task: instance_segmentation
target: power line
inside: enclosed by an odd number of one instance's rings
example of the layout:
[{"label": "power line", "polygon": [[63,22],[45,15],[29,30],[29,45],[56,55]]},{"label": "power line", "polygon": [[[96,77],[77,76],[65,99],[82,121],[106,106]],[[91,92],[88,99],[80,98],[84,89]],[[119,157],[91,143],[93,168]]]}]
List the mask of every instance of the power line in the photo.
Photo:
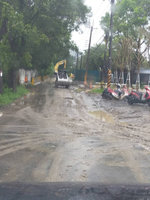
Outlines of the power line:
[{"label": "power line", "polygon": [[[104,38],[104,33],[98,40],[96,43],[96,44],[102,39]],[[104,40],[102,40],[102,41],[103,41]]]},{"label": "power line", "polygon": [[[98,46],[94,49],[93,50],[94,52],[98,49],[103,42],[103,39],[99,44],[95,44]],[[104,35],[98,40],[98,41],[104,37]]]}]

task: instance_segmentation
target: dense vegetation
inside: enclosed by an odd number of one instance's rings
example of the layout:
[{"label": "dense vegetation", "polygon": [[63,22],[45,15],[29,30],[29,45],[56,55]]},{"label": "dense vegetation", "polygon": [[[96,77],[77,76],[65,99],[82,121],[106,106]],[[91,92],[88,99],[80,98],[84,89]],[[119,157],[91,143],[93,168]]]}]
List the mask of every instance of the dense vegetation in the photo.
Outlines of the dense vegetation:
[{"label": "dense vegetation", "polygon": [[[71,40],[71,32],[79,29],[80,24],[86,23],[87,17],[89,13],[89,9],[84,5],[83,0],[13,0],[0,0],[0,67],[3,71],[4,76],[4,80],[7,85],[16,86],[15,82],[16,78],[16,72],[19,68],[30,69],[37,69],[40,74],[46,74],[51,72],[53,67],[56,62],[67,57],[68,62],[73,64],[73,58],[69,56],[70,48],[78,53],[78,49]],[[121,72],[128,69],[134,72],[139,72],[140,67],[150,67],[150,28],[149,24],[150,16],[150,7],[149,0],[115,0],[113,24],[112,64],[113,71],[118,70]],[[104,31],[104,42],[101,44],[91,48],[88,66],[91,69],[103,69],[107,66],[109,41],[110,14],[106,12],[106,15],[101,19],[100,24]],[[79,61],[78,68],[85,68],[87,55],[87,51],[82,57],[82,62]],[[106,69],[102,71],[106,73]]]},{"label": "dense vegetation", "polygon": [[[78,29],[81,24],[86,22],[89,9],[84,5],[83,0],[15,0],[0,0],[0,67],[3,71],[5,83],[12,85],[17,85],[15,84],[16,76],[16,72],[19,68],[30,69],[37,69],[39,73],[44,74],[50,73],[52,67],[54,63],[69,56],[69,50],[76,48],[71,39],[71,32]],[[13,81],[7,81],[11,79]]]},{"label": "dense vegetation", "polygon": [[[150,67],[150,22],[150,5],[149,0],[115,0],[115,4],[113,10],[113,32],[112,55],[112,67],[113,71],[118,70],[120,72],[128,69],[133,71],[134,73],[138,71],[139,72],[140,67]],[[108,65],[107,61],[108,61],[109,38],[110,18],[110,14],[106,12],[106,15],[102,18],[100,22],[101,26],[104,31],[104,40],[103,44],[92,48],[91,53],[89,60],[89,69],[97,69],[100,67],[104,68]],[[86,57],[86,52],[85,55]]]}]

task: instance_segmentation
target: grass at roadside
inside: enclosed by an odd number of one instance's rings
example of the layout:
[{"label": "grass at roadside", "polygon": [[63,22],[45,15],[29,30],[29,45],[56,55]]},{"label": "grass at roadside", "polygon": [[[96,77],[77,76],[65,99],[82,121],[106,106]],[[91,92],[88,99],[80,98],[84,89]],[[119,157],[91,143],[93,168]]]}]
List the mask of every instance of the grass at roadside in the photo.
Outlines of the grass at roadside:
[{"label": "grass at roadside", "polygon": [[94,88],[92,89],[88,92],[93,93],[103,94],[101,93],[105,90],[102,88]]},{"label": "grass at roadside", "polygon": [[3,94],[0,94],[0,106],[6,105],[11,103],[17,99],[28,93],[28,90],[23,86],[18,86],[17,88],[17,92],[15,93],[11,90],[13,89],[8,88],[4,88]]}]

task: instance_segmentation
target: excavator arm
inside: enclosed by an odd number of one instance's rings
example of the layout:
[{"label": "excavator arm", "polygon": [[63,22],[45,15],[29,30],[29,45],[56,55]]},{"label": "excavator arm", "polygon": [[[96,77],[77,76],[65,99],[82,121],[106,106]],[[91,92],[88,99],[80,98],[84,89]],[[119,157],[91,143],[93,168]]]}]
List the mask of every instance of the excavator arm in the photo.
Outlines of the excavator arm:
[{"label": "excavator arm", "polygon": [[58,73],[58,69],[60,65],[64,64],[64,69],[66,69],[66,60],[62,60],[62,61],[57,62],[54,68],[55,73]]}]

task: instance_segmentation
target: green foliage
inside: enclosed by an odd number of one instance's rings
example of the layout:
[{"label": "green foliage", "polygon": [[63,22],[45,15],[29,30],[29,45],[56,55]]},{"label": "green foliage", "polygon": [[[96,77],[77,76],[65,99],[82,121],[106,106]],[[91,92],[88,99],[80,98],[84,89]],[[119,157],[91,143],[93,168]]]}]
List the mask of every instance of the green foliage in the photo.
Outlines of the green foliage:
[{"label": "green foliage", "polygon": [[75,46],[71,41],[71,32],[74,30],[78,30],[80,24],[85,23],[87,19],[87,16],[90,10],[84,5],[83,0],[47,0],[43,1],[39,0],[0,0],[0,59],[2,67],[4,74],[6,74],[12,70],[16,70],[20,68],[29,69],[33,68],[38,70],[41,74],[45,74],[47,71],[51,73],[52,70],[51,63],[55,63],[60,60],[67,58],[69,54],[69,50]]},{"label": "green foliage", "polygon": [[[96,46],[91,48],[90,53],[88,68],[90,70],[99,70],[101,66],[102,68],[104,64],[104,58],[105,46],[101,44],[102,45],[98,45]],[[87,57],[87,52],[85,52],[84,59],[85,62]],[[84,64],[85,66],[85,63]]]},{"label": "green foliage", "polygon": [[[114,15],[114,26],[113,31],[114,29],[114,35],[122,35],[122,34],[126,36],[129,35],[135,38],[135,40],[138,36],[137,28],[140,27],[144,26],[148,24],[149,15],[148,11],[143,7],[145,7],[149,5],[149,2],[145,0],[144,2],[140,0],[118,0],[115,6]],[[106,13],[105,17],[103,17],[101,21],[101,25],[104,30],[107,29],[109,30],[109,21],[110,17],[108,13]]]},{"label": "green foliage", "polygon": [[46,73],[48,75],[53,75],[54,71],[54,64],[52,62],[48,67]]},{"label": "green foliage", "polygon": [[104,17],[102,17],[100,22],[101,26],[104,31],[105,32],[109,32],[110,21],[110,17],[109,13],[106,13]]},{"label": "green foliage", "polygon": [[10,69],[17,69],[21,66],[22,67],[30,67],[32,66],[31,61],[31,56],[29,51],[27,50],[26,45],[27,36],[26,31],[26,27],[24,24],[23,19],[23,15],[15,11],[13,7],[9,4],[5,2],[0,2],[1,12],[0,16],[1,20],[0,27],[0,36],[1,40],[0,47],[0,56],[2,67],[4,72]]},{"label": "green foliage", "polygon": [[13,89],[8,88],[4,88],[3,94],[0,94],[0,106],[9,104],[13,102],[15,100],[27,94],[28,92],[28,91],[24,86],[21,86],[17,87],[17,92],[15,93],[11,90]]},{"label": "green foliage", "polygon": [[137,28],[140,27],[144,26],[148,24],[148,14],[142,6],[143,5],[142,1],[138,0],[121,0],[123,1],[118,1],[118,3],[116,5],[116,12],[114,18],[114,22],[115,28],[114,30],[124,34],[125,36],[129,35],[133,37],[134,37],[135,40],[138,36],[138,33]]},{"label": "green foliage", "polygon": [[[150,14],[149,10],[146,8],[149,8],[149,1],[147,0],[142,0],[144,1],[138,0],[116,0],[116,3],[114,11],[113,28],[113,42],[112,46],[113,68],[120,68],[121,70],[127,66],[131,66],[131,62],[134,69],[137,68],[138,70],[144,60],[145,64],[146,62],[146,56],[144,59],[144,55],[142,51],[143,47],[142,49],[144,42],[146,47],[150,44],[150,40],[145,33],[146,32],[148,31],[149,20]],[[110,17],[108,13],[102,18],[101,22],[101,26],[105,32],[109,31],[110,21]]]}]

